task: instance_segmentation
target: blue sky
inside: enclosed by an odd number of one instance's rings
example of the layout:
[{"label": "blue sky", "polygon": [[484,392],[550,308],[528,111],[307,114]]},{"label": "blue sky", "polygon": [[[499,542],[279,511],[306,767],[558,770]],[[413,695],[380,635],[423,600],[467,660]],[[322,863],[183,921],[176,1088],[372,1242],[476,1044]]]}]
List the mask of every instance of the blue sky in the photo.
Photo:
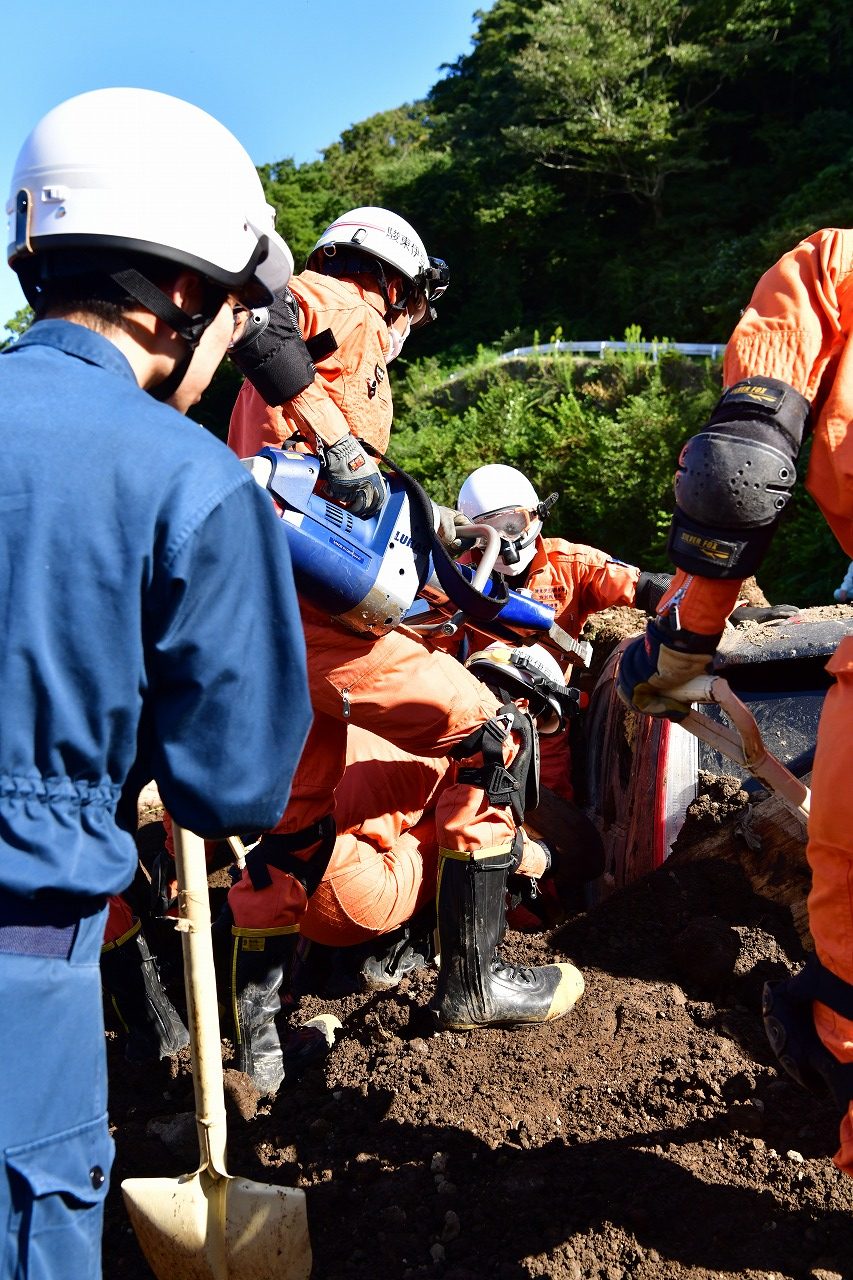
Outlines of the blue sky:
[{"label": "blue sky", "polygon": [[[188,99],[217,117],[237,135],[257,165],[292,156],[300,163],[314,159],[349,126],[373,114],[419,98],[441,77],[440,66],[470,51],[475,9],[489,9],[493,0],[258,0],[250,4],[223,0],[42,0],[36,5],[4,5],[0,54],[0,184],[5,205],[18,148],[39,118],[60,101],[89,89],[119,85],[150,88]],[[0,267],[0,327],[25,303],[14,273],[5,265],[5,252]]]}]

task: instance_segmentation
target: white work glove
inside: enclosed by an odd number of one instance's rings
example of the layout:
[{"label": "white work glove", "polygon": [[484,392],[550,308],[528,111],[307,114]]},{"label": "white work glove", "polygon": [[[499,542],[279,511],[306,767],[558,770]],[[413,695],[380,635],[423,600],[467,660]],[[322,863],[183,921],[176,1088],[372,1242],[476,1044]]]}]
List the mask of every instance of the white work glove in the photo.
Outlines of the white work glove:
[{"label": "white work glove", "polygon": [[475,545],[475,538],[461,538],[458,531],[460,527],[466,526],[470,523],[469,519],[460,512],[454,509],[436,504],[437,518],[436,531],[440,540],[451,557],[456,558],[461,554]]}]

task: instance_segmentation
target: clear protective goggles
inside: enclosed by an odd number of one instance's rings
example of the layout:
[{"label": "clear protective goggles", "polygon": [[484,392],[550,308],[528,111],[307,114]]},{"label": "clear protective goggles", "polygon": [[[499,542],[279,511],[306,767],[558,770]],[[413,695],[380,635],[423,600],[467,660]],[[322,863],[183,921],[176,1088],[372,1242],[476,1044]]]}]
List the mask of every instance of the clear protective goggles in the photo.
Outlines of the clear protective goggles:
[{"label": "clear protective goggles", "polygon": [[494,511],[482,513],[476,518],[475,523],[485,523],[492,527],[504,538],[508,540],[515,540],[527,534],[535,522],[540,520],[539,507],[528,509],[521,507],[504,507]]}]

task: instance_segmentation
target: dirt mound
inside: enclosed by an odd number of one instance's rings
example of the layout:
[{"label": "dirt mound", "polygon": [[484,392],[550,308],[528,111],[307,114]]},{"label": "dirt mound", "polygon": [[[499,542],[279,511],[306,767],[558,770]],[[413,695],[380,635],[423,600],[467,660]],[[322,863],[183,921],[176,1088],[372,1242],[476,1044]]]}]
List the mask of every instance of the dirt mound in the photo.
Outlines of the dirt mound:
[{"label": "dirt mound", "polygon": [[[247,1096],[244,1078],[229,1072],[229,1168],[262,1181],[296,1184],[306,1188],[317,1280],[393,1280],[432,1275],[447,1280],[581,1280],[681,1280],[851,1277],[853,1186],[827,1159],[836,1146],[836,1118],[829,1107],[803,1093],[775,1069],[760,1025],[760,985],[801,962],[804,952],[788,909],[754,892],[739,863],[713,859],[664,868],[548,935],[509,934],[504,953],[520,962],[570,957],[585,973],[587,993],[570,1017],[539,1029],[436,1034],[428,1008],[435,974],[421,970],[392,992],[303,1002],[299,1021],[321,1011],[337,1014],[344,1028],[327,1059],[296,1074],[272,1103]],[[110,1041],[111,1115],[118,1149],[105,1238],[105,1276],[137,1280],[151,1277],[126,1221],[118,1189],[122,1176],[187,1173],[197,1160],[188,1059],[134,1076]]]}]

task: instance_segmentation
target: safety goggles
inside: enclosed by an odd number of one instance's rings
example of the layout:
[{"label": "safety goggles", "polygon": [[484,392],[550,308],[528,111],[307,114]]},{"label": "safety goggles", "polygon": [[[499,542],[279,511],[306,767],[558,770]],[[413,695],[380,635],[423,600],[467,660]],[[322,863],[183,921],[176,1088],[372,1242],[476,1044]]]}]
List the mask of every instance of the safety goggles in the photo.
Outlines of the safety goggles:
[{"label": "safety goggles", "polygon": [[539,508],[527,509],[519,507],[509,508],[505,507],[480,514],[474,522],[487,524],[493,528],[504,538],[508,540],[516,540],[529,532],[534,522],[540,519]]},{"label": "safety goggles", "polygon": [[410,319],[412,330],[416,330],[433,321],[437,315],[432,304],[445,293],[449,285],[449,269],[443,260],[430,257],[428,267],[419,272],[411,287],[409,295],[405,298],[404,303]]}]

